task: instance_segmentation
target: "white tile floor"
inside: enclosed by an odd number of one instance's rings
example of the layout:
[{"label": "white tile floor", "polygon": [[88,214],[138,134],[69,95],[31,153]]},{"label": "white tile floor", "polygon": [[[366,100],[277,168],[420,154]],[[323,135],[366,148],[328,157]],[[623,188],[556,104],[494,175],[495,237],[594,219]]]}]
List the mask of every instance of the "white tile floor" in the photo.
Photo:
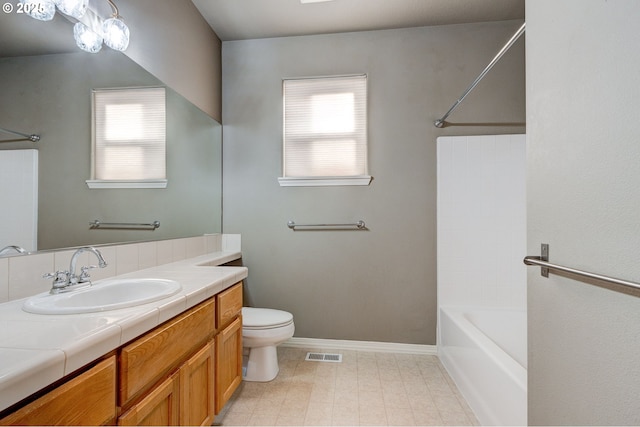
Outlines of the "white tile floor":
[{"label": "white tile floor", "polygon": [[365,352],[322,350],[331,353],[341,353],[344,360],[340,363],[304,361],[307,351],[320,351],[278,347],[280,373],[276,379],[267,383],[244,382],[215,420],[216,425],[350,425],[478,425],[476,418],[435,356]]}]

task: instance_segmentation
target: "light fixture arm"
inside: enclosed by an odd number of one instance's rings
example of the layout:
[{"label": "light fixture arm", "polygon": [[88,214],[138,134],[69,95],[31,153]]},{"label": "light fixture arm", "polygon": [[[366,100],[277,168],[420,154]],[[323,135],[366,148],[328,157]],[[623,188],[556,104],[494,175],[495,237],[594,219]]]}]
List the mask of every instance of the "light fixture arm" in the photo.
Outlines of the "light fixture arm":
[{"label": "light fixture arm", "polygon": [[117,18],[120,17],[118,8],[112,0],[107,0],[108,4],[109,3],[112,8],[113,12],[112,16],[113,18]]}]

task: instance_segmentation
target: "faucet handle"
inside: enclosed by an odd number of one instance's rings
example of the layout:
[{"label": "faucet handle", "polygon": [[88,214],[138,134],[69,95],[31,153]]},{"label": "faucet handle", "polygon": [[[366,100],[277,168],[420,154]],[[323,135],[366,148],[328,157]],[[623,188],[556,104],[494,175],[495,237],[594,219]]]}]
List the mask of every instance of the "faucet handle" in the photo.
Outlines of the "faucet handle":
[{"label": "faucet handle", "polygon": [[42,277],[46,279],[53,279],[53,286],[56,287],[62,284],[64,284],[63,285],[67,283],[69,279],[69,272],[67,271],[55,271],[57,272],[49,273],[45,273]]},{"label": "faucet handle", "polygon": [[95,265],[91,265],[89,266],[85,266],[81,267],[81,273],[79,277],[78,278],[78,283],[83,283],[90,282],[90,278],[89,269],[93,269],[98,267]]}]

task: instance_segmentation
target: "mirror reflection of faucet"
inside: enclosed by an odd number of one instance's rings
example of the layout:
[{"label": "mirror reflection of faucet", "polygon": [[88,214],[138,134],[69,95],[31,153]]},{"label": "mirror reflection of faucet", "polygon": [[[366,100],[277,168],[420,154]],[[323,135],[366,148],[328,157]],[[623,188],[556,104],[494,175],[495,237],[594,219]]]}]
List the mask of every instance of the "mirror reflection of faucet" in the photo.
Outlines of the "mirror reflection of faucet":
[{"label": "mirror reflection of faucet", "polygon": [[[50,291],[51,294],[56,294],[73,290],[86,286],[91,286],[89,270],[97,267],[104,268],[107,264],[99,250],[92,247],[80,247],[71,257],[70,267],[68,271],[57,271],[53,273],[47,273],[43,275],[43,278],[53,279],[52,287]],[[98,260],[98,266],[93,265],[81,267],[81,271],[80,276],[76,274],[77,257],[84,252],[89,252],[94,254]]]},{"label": "mirror reflection of faucet", "polygon": [[1,249],[0,250],[0,256],[13,252],[15,252],[19,254],[26,254],[27,252],[25,249],[19,246],[15,245],[8,245]]}]

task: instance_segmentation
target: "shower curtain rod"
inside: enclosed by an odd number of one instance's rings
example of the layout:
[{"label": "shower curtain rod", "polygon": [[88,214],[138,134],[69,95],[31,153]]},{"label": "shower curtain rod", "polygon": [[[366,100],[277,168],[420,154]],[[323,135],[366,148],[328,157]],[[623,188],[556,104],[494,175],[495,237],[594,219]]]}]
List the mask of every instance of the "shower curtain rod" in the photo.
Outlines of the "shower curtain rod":
[{"label": "shower curtain rod", "polygon": [[23,138],[19,139],[9,140],[0,140],[0,142],[13,142],[17,141],[28,140],[32,142],[37,142],[40,140],[40,136],[35,134],[28,135],[28,134],[23,133],[7,129],[0,127],[0,132],[3,132],[23,137]]},{"label": "shower curtain rod", "polygon": [[460,97],[442,117],[434,122],[435,127],[441,128],[445,126],[445,121],[448,117],[466,97],[477,85],[498,61],[520,37],[525,31],[526,22],[522,24],[522,25],[497,54],[493,59],[473,82]]}]

